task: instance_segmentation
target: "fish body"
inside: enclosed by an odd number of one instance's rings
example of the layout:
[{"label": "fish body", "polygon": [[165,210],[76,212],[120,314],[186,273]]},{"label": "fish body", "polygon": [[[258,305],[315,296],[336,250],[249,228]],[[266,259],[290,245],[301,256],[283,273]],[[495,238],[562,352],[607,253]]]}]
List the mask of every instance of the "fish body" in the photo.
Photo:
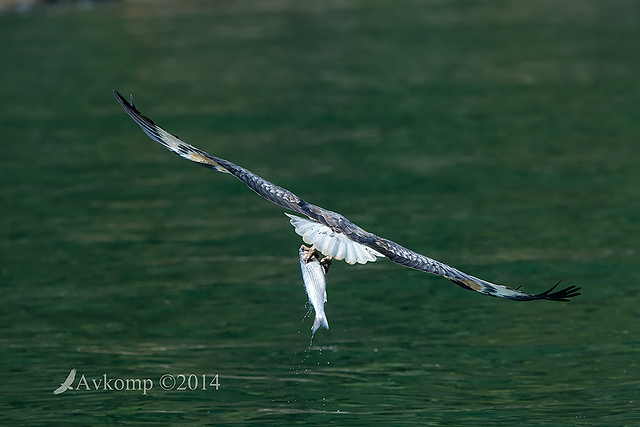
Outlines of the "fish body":
[{"label": "fish body", "polygon": [[310,302],[314,309],[315,313],[315,319],[312,328],[312,335],[322,326],[326,329],[329,329],[328,321],[324,309],[324,304],[327,300],[325,274],[325,270],[319,260],[318,252],[314,249],[310,249],[302,245],[299,250],[300,263],[304,286]]}]

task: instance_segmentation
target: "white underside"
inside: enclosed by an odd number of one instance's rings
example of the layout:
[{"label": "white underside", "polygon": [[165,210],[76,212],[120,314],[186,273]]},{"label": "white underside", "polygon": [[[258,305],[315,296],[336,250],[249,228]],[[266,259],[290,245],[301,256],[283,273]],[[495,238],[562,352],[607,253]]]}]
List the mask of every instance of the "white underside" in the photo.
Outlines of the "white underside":
[{"label": "white underside", "polygon": [[345,235],[315,221],[285,213],[290,219],[291,224],[295,227],[295,232],[301,236],[306,244],[313,246],[323,254],[337,260],[344,260],[349,264],[375,262],[378,257],[385,257],[381,253],[359,243],[352,241]]}]

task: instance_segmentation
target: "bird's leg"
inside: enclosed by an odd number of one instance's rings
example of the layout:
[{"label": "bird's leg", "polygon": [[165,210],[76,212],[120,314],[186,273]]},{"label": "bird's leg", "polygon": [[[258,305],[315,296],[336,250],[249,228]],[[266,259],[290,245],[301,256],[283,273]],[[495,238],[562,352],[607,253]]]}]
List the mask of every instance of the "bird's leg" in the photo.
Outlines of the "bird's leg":
[{"label": "bird's leg", "polygon": [[304,245],[301,245],[301,249],[307,253],[304,258],[304,260],[307,264],[313,257],[319,258],[319,256],[318,252],[315,248],[315,245],[310,248]]},{"label": "bird's leg", "polygon": [[[311,248],[301,244],[301,249],[306,252],[307,252],[303,259],[306,263],[310,262],[312,258],[319,259],[320,254],[313,244]],[[327,256],[322,259],[320,263],[324,270],[325,274],[327,274],[332,261],[331,257]]]},{"label": "bird's leg", "polygon": [[320,262],[320,263],[324,270],[325,274],[327,274],[330,266],[332,262],[332,258],[328,256],[326,257],[324,257]]}]

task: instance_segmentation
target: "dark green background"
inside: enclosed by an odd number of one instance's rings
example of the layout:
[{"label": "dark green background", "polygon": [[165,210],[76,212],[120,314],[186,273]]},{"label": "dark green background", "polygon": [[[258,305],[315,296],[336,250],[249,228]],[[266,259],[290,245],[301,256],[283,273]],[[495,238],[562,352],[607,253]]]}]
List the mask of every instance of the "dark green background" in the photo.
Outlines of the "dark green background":
[{"label": "dark green background", "polygon": [[[304,424],[559,425],[633,425],[639,418],[638,278],[640,91],[640,6],[634,1],[265,1],[114,2],[83,11],[69,5],[0,16],[0,171],[1,355],[0,408],[4,420],[27,424],[72,423]],[[280,209],[256,196],[236,179],[189,164],[150,141],[122,111],[111,94],[112,88],[135,95],[136,106],[165,128],[206,151],[235,162],[314,203],[342,213],[366,229],[487,280],[541,293],[557,281],[583,287],[583,295],[569,303],[505,301],[463,290],[438,277],[405,269],[385,260],[360,267],[335,262],[329,275],[327,313],[332,330],[319,332],[309,347],[310,325],[297,257],[299,239]],[[52,393],[73,367],[88,378],[153,378],[157,385],[147,396],[137,391],[69,391],[56,397]],[[161,391],[156,380],[164,374],[220,374],[219,391]]]}]

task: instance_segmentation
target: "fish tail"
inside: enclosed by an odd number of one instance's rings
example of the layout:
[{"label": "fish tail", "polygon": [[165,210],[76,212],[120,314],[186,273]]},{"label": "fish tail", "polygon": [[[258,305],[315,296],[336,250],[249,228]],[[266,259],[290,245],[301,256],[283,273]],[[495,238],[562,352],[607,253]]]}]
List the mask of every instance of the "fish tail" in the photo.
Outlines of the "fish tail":
[{"label": "fish tail", "polygon": [[322,316],[316,316],[312,327],[312,333],[315,333],[321,326],[328,330],[329,326],[328,321],[325,314],[323,312]]}]

